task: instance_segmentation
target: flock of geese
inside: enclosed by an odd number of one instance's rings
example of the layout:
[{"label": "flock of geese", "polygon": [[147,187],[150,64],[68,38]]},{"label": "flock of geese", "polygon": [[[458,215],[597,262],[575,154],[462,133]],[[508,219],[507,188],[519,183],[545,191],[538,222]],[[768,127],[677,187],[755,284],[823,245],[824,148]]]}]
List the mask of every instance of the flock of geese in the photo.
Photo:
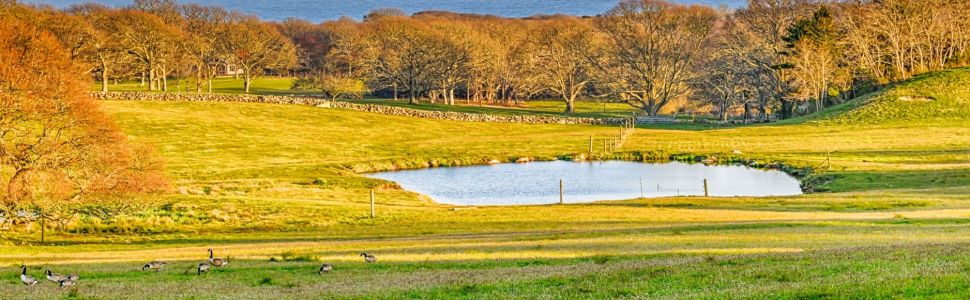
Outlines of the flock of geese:
[{"label": "flock of geese", "polygon": [[[65,275],[54,273],[48,268],[44,273],[47,280],[57,284],[61,287],[70,287],[76,285],[80,278],[75,272],[69,275]],[[229,264],[229,258],[220,258],[214,257],[214,253],[212,249],[208,249],[209,256],[208,261],[197,264],[197,275],[201,275],[207,273],[213,268],[220,268]],[[27,274],[28,267],[22,264],[20,278],[22,283],[28,286],[38,285],[39,281],[34,277]],[[159,273],[168,263],[164,261],[153,261],[146,264],[142,267],[142,271],[152,270]],[[333,271],[333,265],[329,263],[323,263],[317,272],[321,275]],[[366,253],[361,253],[360,256],[364,258],[365,263],[375,263],[377,260],[376,256]]]},{"label": "flock of geese", "polygon": [[[44,273],[47,280],[57,284],[61,287],[67,287],[74,286],[77,282],[79,280],[79,276],[75,273],[69,275],[65,275],[54,273],[48,268]],[[37,279],[27,274],[27,266],[22,264],[20,278],[23,283],[29,286],[35,285],[39,283]]]}]

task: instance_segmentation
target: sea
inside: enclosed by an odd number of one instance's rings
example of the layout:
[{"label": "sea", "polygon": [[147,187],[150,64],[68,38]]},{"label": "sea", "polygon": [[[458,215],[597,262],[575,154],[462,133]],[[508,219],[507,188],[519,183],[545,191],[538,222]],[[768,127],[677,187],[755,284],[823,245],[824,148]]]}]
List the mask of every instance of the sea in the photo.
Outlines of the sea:
[{"label": "sea", "polygon": [[[487,14],[508,17],[525,17],[543,14],[565,14],[581,16],[594,16],[605,12],[617,4],[619,0],[405,0],[226,0],[200,1],[181,0],[180,3],[196,3],[208,5],[215,5],[256,15],[265,20],[279,21],[288,18],[297,18],[317,22],[337,19],[345,16],[359,20],[370,11],[381,8],[398,8],[409,14],[429,10],[438,10],[464,13]],[[22,2],[51,5],[62,9],[78,3],[95,2],[115,7],[129,6],[132,0],[28,0]],[[675,2],[710,5],[716,7],[737,8],[745,5],[746,0],[679,0]]]}]

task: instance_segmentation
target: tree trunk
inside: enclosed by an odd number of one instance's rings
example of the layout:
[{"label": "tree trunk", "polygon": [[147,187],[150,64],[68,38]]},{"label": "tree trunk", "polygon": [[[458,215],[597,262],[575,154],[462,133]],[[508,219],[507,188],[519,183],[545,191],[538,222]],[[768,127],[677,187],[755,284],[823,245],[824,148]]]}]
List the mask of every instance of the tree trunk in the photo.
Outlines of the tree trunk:
[{"label": "tree trunk", "polygon": [[103,94],[107,94],[108,92],[108,68],[103,64],[102,63],[101,84],[101,93]]},{"label": "tree trunk", "polygon": [[417,100],[417,98],[415,90],[413,88],[409,90],[409,104],[415,105],[419,104]]},{"label": "tree trunk", "polygon": [[157,83],[154,70],[149,70],[148,73],[148,82],[149,88],[148,86],[149,91],[155,91],[157,88]]},{"label": "tree trunk", "polygon": [[565,99],[564,99],[566,104],[565,113],[574,113],[575,109],[574,108],[574,99],[571,99],[567,98]]},{"label": "tree trunk", "polygon": [[202,68],[197,68],[196,71],[196,80],[195,84],[196,88],[196,93],[201,94],[202,92],[202,81],[203,79]]},{"label": "tree trunk", "polygon": [[743,119],[744,123],[748,123],[750,116],[750,110],[751,112],[750,104],[747,102],[745,102],[743,107],[744,111],[744,115]]},{"label": "tree trunk", "polygon": [[723,101],[718,104],[718,117],[719,121],[724,122],[728,121],[727,106],[728,106],[726,101]]},{"label": "tree trunk", "polygon": [[411,104],[415,105],[419,104],[417,100],[416,87],[417,84],[413,78],[409,80],[409,87],[408,85],[409,91],[409,104]]},{"label": "tree trunk", "polygon": [[760,122],[766,122],[770,121],[769,118],[766,105],[764,103],[760,103],[758,108],[759,112],[759,118]]},{"label": "tree trunk", "polygon": [[245,74],[244,75],[244,93],[246,94],[250,94],[251,78],[248,72]]},{"label": "tree trunk", "polygon": [[780,100],[781,104],[781,119],[788,119],[792,117],[792,112],[794,105],[793,101],[781,99],[783,100]]}]

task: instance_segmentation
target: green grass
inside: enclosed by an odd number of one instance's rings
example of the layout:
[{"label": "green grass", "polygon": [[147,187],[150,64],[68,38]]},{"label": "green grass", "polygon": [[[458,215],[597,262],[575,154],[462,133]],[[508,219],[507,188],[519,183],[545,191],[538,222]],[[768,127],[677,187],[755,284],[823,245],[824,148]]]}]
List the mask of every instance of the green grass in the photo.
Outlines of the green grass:
[{"label": "green grass", "polygon": [[438,103],[433,104],[426,100],[422,100],[420,104],[416,105],[411,104],[405,99],[397,100],[368,98],[359,100],[346,100],[351,102],[369,104],[374,104],[434,111],[447,111],[502,115],[535,115],[601,118],[628,117],[639,111],[625,103],[593,101],[577,101],[574,106],[575,112],[570,114],[564,113],[565,103],[560,100],[537,100],[523,101],[514,106],[504,106],[484,103],[470,102],[458,100],[455,105],[449,105]]},{"label": "green grass", "polygon": [[[961,93],[957,83],[970,81],[965,69],[920,78],[835,109],[818,116],[784,123],[726,128],[687,128],[663,126],[640,129],[622,146],[620,156],[644,154],[730,156],[759,161],[818,166],[830,156],[832,167],[807,179],[818,183],[818,193],[788,197],[677,197],[578,204],[454,209],[381,181],[359,176],[358,172],[404,168],[480,164],[492,159],[508,161],[521,157],[553,158],[585,152],[590,134],[598,139],[615,133],[610,127],[450,122],[300,106],[230,103],[103,102],[133,140],[153,143],[165,159],[176,190],[158,198],[158,208],[125,216],[112,222],[80,221],[50,233],[51,244],[36,244],[37,228],[0,231],[0,275],[0,293],[36,298],[66,297],[70,291],[46,283],[31,289],[18,284],[15,267],[22,262],[32,265],[31,273],[38,277],[46,266],[63,273],[79,272],[83,279],[76,293],[80,298],[119,299],[138,294],[166,298],[409,298],[468,299],[495,298],[541,299],[660,298],[966,298],[970,292],[965,276],[970,268],[970,126],[961,117],[963,96],[944,97],[932,81],[949,82],[954,93]],[[233,263],[204,277],[194,276],[191,267],[204,259],[210,246],[221,256],[233,256]],[[905,94],[927,93],[945,106],[933,108],[889,101],[905,88]],[[553,113],[557,104],[539,102],[527,108],[501,109],[510,113]],[[169,260],[172,268],[158,274],[138,271],[143,263],[156,259]],[[369,219],[368,192],[376,188],[378,218]],[[314,271],[320,262],[336,263],[335,273],[318,277]],[[364,251],[378,255],[379,264],[364,264],[357,254]],[[873,121],[874,110],[893,118]],[[454,107],[492,113],[491,108]],[[585,107],[579,113],[595,113],[595,107]],[[915,109],[925,111],[912,115],[903,112]]]},{"label": "green grass", "polygon": [[[303,92],[292,89],[294,78],[267,76],[265,77],[258,77],[253,80],[250,93],[254,94],[273,95],[293,95],[303,94]],[[243,79],[239,78],[223,77],[213,79],[212,93],[235,94],[243,94],[244,89]],[[171,80],[168,82],[169,88],[169,92],[195,92],[195,81],[190,79],[184,80]],[[113,92],[132,91],[147,91],[147,86],[143,86],[137,81],[130,82],[120,82],[117,84],[109,84],[109,91]],[[92,86],[93,91],[101,91],[101,82],[95,82]],[[209,91],[207,85],[203,81],[202,88],[203,92]]]}]

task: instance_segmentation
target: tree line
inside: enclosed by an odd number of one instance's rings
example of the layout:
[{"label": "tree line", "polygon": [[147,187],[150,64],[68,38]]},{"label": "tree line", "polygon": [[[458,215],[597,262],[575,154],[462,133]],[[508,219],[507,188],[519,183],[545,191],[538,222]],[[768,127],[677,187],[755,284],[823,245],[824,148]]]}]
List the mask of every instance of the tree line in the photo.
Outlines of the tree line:
[{"label": "tree line", "polygon": [[927,0],[750,0],[745,7],[733,9],[677,4],[660,0],[621,0],[613,9],[596,16],[539,16],[517,19],[436,11],[407,15],[396,9],[375,10],[358,21],[350,18],[314,23],[298,19],[270,22],[219,7],[177,3],[173,0],[137,0],[121,9],[86,3],[61,10],[36,6],[39,24],[46,24],[70,52],[72,59],[100,81],[105,93],[111,80],[143,80],[146,90],[170,90],[169,79],[178,79],[180,91],[211,92],[212,78],[230,72],[244,77],[243,89],[248,93],[253,78],[268,73],[296,76],[295,89],[316,90],[335,98],[369,95],[452,104],[458,99],[475,102],[515,104],[521,100],[559,98],[572,113],[576,99],[601,99],[624,102],[648,115],[675,112],[712,112],[725,121],[730,115],[742,115],[745,120],[766,121],[771,114],[784,118],[815,112],[860,94],[918,74],[967,64],[970,41],[970,5],[965,1]]}]

